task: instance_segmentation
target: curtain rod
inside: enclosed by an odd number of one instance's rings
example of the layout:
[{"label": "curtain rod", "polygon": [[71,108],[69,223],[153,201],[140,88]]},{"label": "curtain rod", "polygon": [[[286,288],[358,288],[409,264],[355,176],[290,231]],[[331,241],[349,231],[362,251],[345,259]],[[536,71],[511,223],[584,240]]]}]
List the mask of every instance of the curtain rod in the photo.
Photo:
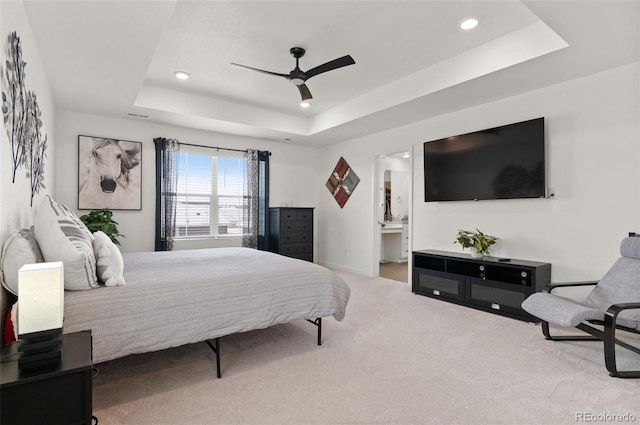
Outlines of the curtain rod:
[{"label": "curtain rod", "polygon": [[[248,149],[240,149],[228,148],[213,146],[194,144],[189,143],[177,142],[181,145],[183,145],[197,147],[207,148],[219,150],[223,150],[248,153]],[[267,151],[267,152],[270,157],[271,153],[271,152]]]}]

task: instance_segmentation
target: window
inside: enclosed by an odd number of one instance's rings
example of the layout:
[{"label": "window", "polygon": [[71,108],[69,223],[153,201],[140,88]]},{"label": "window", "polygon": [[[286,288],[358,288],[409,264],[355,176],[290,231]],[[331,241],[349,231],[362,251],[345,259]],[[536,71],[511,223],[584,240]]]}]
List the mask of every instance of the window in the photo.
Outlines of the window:
[{"label": "window", "polygon": [[246,160],[239,155],[223,153],[209,149],[205,150],[184,146],[179,153],[176,218],[176,225],[177,237],[198,237],[228,235],[242,236],[245,232],[243,225],[243,218],[246,205]]}]

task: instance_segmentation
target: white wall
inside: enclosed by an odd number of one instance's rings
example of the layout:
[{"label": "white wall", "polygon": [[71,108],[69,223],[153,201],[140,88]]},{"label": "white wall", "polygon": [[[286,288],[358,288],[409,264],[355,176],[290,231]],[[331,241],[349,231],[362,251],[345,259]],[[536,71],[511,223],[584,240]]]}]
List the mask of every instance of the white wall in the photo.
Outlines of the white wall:
[{"label": "white wall", "polygon": [[[142,211],[114,210],[114,220],[118,222],[120,232],[126,236],[121,242],[122,252],[141,251],[150,251],[154,250],[155,196],[155,152],[153,137],[177,138],[180,142],[241,149],[252,148],[273,152],[270,158],[270,206],[280,206],[285,203],[301,207],[316,207],[316,191],[308,182],[317,180],[314,165],[318,155],[318,149],[250,138],[227,135],[129,119],[121,119],[59,110],[57,116],[58,166],[56,194],[58,201],[67,205],[81,215],[88,211],[77,211],[78,135],[95,136],[142,142]],[[176,243],[176,249],[224,246],[239,246],[240,241],[232,239],[209,240],[202,240]]]},{"label": "white wall", "polygon": [[[56,144],[54,123],[55,119],[54,102],[50,87],[40,60],[40,56],[34,40],[32,31],[26,16],[22,2],[12,1],[13,2],[0,1],[0,78],[2,82],[2,90],[6,92],[5,69],[5,62],[7,58],[7,39],[10,33],[15,31],[20,38],[25,65],[25,87],[36,94],[41,113],[42,124],[41,133],[48,136],[48,147],[44,164],[44,182],[46,186],[33,200],[33,207],[30,206],[31,198],[30,179],[25,176],[24,168],[20,168],[16,174],[15,184],[13,181],[13,169],[11,157],[11,146],[3,123],[0,133],[0,246],[17,229],[30,226],[33,222],[33,215],[38,203],[45,194],[53,193],[55,173]],[[9,301],[8,293],[0,289],[0,337],[4,337],[4,320]]]},{"label": "white wall", "polygon": [[47,135],[48,141],[48,147],[44,163],[45,177],[44,181],[46,188],[41,190],[39,194],[34,197],[33,207],[30,207],[31,198],[30,179],[25,176],[25,169],[21,167],[16,174],[15,184],[12,175],[11,147],[4,124],[0,133],[0,245],[4,242],[10,234],[21,228],[31,226],[34,211],[44,194],[53,192],[55,185],[56,149],[55,126],[55,111],[52,93],[40,59],[40,55],[34,40],[32,31],[26,16],[22,2],[16,1],[0,1],[0,61],[3,85],[1,90],[6,91],[5,70],[5,62],[7,58],[7,39],[10,33],[15,31],[20,39],[22,48],[23,58],[26,63],[25,72],[25,83],[27,90],[33,91],[37,96],[37,100],[42,113],[42,135]]},{"label": "white wall", "polygon": [[[361,183],[342,210],[332,200],[319,198],[320,223],[319,260],[332,266],[370,274],[377,259],[373,252],[375,222],[373,177],[375,156],[391,151],[401,151],[408,145],[413,151],[414,165],[412,250],[435,249],[459,251],[460,247],[452,245],[457,228],[477,228],[501,238],[491,253],[497,256],[551,262],[554,281],[599,279],[618,255],[619,242],[629,231],[640,230],[640,146],[639,63],[622,67],[521,95],[464,110],[335,145],[325,151],[322,167],[329,171],[339,156],[343,156],[361,178]],[[423,142],[533,118],[546,117],[547,182],[555,192],[555,198],[469,202],[424,203],[422,147]]]}]

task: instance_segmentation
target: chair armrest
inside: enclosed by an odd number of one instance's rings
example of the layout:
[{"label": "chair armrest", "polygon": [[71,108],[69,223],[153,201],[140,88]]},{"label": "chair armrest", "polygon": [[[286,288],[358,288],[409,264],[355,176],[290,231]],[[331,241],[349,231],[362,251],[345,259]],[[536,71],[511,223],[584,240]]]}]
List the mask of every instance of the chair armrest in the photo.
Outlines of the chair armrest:
[{"label": "chair armrest", "polygon": [[614,304],[609,307],[605,313],[605,326],[613,326],[615,327],[618,314],[625,310],[634,309],[640,309],[640,302],[631,302],[629,303],[622,303]]},{"label": "chair armrest", "polygon": [[607,314],[611,313],[612,315],[616,315],[620,313],[621,311],[631,309],[640,309],[640,302],[632,302],[628,303],[622,303],[614,304],[609,307],[607,311]]},{"label": "chair armrest", "polygon": [[559,288],[570,287],[591,286],[595,286],[599,281],[578,281],[576,282],[570,282],[550,283],[541,291],[551,293],[553,289]]}]

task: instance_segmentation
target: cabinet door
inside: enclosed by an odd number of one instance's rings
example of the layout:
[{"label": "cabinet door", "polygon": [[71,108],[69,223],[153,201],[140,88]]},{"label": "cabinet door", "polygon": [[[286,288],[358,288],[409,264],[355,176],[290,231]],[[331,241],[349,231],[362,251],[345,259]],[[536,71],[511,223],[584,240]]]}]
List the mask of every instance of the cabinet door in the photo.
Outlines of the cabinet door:
[{"label": "cabinet door", "polygon": [[528,297],[531,291],[524,287],[518,287],[513,285],[500,282],[475,278],[469,278],[469,303],[480,307],[489,308],[497,312],[502,312],[511,315],[516,315],[526,317],[530,317],[521,307],[522,302]]},{"label": "cabinet door", "polygon": [[465,296],[465,277],[457,275],[431,270],[419,268],[414,268],[413,289],[414,292],[427,296],[452,300],[464,300]]}]

